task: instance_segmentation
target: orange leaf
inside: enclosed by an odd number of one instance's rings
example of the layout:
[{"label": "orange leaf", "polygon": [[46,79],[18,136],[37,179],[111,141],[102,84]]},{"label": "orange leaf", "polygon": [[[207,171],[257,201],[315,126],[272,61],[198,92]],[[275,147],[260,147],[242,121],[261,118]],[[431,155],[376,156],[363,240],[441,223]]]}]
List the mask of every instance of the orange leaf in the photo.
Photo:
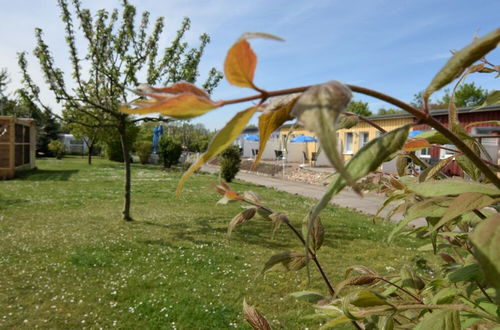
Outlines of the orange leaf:
[{"label": "orange leaf", "polygon": [[228,191],[223,195],[227,198],[231,200],[241,200],[242,198],[239,194],[233,191]]},{"label": "orange leaf", "polygon": [[180,82],[173,85],[161,88],[151,88],[153,92],[160,93],[178,94],[185,93],[191,93],[202,97],[209,98],[208,94],[203,90],[199,88],[192,84],[184,82]]},{"label": "orange leaf", "polygon": [[240,40],[231,47],[227,54],[224,67],[225,76],[228,82],[236,86],[254,88],[253,79],[257,61],[257,57],[246,40]]},{"label": "orange leaf", "polygon": [[230,84],[241,87],[247,87],[257,89],[253,82],[253,80],[257,62],[257,57],[246,40],[250,38],[257,37],[268,38],[278,40],[282,40],[279,38],[268,34],[260,33],[249,33],[243,35],[229,50],[226,56],[224,67],[225,77]]},{"label": "orange leaf", "polygon": [[415,151],[430,147],[431,147],[431,145],[427,140],[423,139],[414,139],[404,144],[402,151]]},{"label": "orange leaf", "polygon": [[204,114],[213,109],[217,108],[219,104],[205,97],[201,97],[191,93],[185,93],[170,97],[165,97],[153,103],[141,101],[137,102],[138,108],[131,108],[123,107],[119,109],[126,113],[140,115],[154,113],[160,113],[174,118],[185,119],[196,117]]}]

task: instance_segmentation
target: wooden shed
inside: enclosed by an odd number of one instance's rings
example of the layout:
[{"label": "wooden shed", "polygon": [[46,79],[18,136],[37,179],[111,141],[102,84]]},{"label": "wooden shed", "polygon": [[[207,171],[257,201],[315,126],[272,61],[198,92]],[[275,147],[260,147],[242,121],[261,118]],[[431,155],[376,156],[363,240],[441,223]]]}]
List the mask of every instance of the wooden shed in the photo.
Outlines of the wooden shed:
[{"label": "wooden shed", "polygon": [[31,119],[16,118],[11,116],[0,116],[0,179],[9,179],[14,177],[16,172],[24,170],[33,169],[35,165],[36,137],[36,128],[35,121]]}]

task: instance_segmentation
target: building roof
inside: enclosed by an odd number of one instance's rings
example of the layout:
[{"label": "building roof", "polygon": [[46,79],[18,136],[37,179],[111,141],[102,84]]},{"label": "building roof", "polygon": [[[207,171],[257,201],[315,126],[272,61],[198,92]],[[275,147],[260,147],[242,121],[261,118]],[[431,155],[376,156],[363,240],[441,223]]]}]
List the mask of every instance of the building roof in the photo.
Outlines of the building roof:
[{"label": "building roof", "polygon": [[[458,113],[460,114],[472,112],[478,113],[479,112],[483,112],[500,111],[500,105],[490,105],[492,106],[487,106],[477,109],[477,107],[459,108]],[[396,114],[378,115],[367,117],[370,119],[386,119],[401,118],[414,117],[414,116],[406,112]],[[431,114],[434,116],[441,115],[447,115],[449,111],[448,109],[439,109],[435,110],[431,110]]]}]

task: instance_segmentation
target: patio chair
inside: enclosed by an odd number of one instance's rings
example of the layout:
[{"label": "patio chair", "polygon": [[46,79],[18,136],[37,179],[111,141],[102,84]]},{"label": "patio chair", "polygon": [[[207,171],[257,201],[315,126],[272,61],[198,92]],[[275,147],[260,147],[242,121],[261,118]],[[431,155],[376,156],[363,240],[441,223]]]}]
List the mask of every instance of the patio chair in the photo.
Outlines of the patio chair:
[{"label": "patio chair", "polygon": [[316,162],[318,157],[318,152],[312,152],[311,157],[311,164],[313,167],[316,166]]}]

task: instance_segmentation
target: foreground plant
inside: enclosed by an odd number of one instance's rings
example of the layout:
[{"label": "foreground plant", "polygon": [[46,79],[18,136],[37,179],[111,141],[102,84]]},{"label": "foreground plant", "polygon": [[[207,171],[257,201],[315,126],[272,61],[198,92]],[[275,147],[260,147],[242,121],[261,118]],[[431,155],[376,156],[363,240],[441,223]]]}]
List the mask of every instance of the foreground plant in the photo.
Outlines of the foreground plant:
[{"label": "foreground plant", "polygon": [[[457,87],[471,72],[500,73],[500,66],[491,64],[484,56],[500,43],[500,29],[497,29],[454,54],[425,90],[422,108],[417,108],[377,91],[334,81],[317,85],[270,91],[257,87],[253,80],[257,59],[247,40],[256,37],[281,40],[275,36],[259,33],[244,34],[228,51],[224,67],[226,79],[233,85],[253,89],[257,95],[232,100],[214,101],[202,90],[190,84],[180,83],[162,88],[147,87],[137,92],[142,98],[121,110],[129,113],[142,115],[156,112],[175,118],[192,118],[228,104],[259,100],[258,104],[240,112],[215,136],[205,153],[184,174],[176,191],[180,193],[185,182],[194,171],[224,150],[241,132],[256,112],[263,112],[259,118],[260,144],[255,163],[259,161],[270,134],[285,122],[294,119],[318,136],[325,154],[337,171],[322,198],[304,218],[301,231],[297,230],[286,216],[265,207],[256,195],[248,192],[242,195],[233,191],[225,184],[215,187],[224,197],[221,202],[240,201],[251,206],[230,221],[228,233],[258,213],[278,225],[285,224],[304,247],[302,251],[287,251],[271,257],[264,267],[264,272],[279,264],[292,271],[307,267],[312,260],[323,277],[328,294],[311,293],[295,295],[315,302],[319,317],[328,319],[324,328],[351,321],[356,328],[374,328],[459,329],[463,327],[490,327],[500,324],[498,305],[500,301],[500,218],[494,207],[500,199],[500,179],[495,174],[499,167],[481,156],[482,147],[459,123],[453,92],[449,106],[449,124],[445,126],[432,117],[427,106],[431,94],[459,77]],[[318,259],[317,250],[321,247],[324,233],[318,216],[334,196],[348,185],[361,194],[357,182],[378,168],[384,162],[397,156],[399,177],[385,177],[388,198],[382,207],[393,205],[391,213],[404,212],[404,219],[395,229],[390,238],[408,229],[404,226],[416,218],[425,218],[428,224],[411,232],[430,241],[429,247],[445,261],[442,270],[428,278],[420,275],[410,268],[403,268],[399,274],[383,275],[365,267],[354,265],[346,270],[346,280],[333,286]],[[345,111],[353,92],[365,94],[392,104],[406,111],[418,119],[418,124],[425,124],[435,129],[408,140],[411,124],[387,132],[365,117]],[[354,125],[360,120],[365,121],[384,134],[366,144],[346,165],[338,153],[336,130]],[[451,143],[455,155],[432,166],[415,156],[415,150],[431,147],[448,148]],[[263,316],[245,302],[245,316],[255,329],[268,329],[269,325]],[[441,171],[452,161],[456,161],[469,179],[450,179]],[[486,104],[499,103],[497,90],[488,97]],[[409,175],[409,166],[418,174]],[[412,161],[408,166],[407,157]]]}]

